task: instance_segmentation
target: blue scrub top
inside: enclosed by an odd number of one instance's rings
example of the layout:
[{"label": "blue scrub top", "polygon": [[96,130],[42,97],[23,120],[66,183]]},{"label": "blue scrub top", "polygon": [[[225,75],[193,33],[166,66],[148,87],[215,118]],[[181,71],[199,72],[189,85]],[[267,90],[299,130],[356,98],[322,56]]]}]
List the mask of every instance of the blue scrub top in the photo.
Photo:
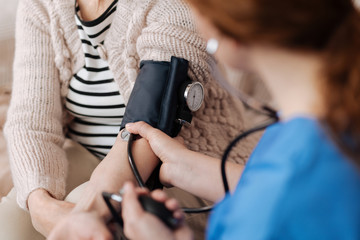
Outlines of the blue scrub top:
[{"label": "blue scrub top", "polygon": [[351,239],[360,239],[360,170],[355,164],[341,153],[316,120],[308,118],[295,118],[286,122],[277,123],[267,129],[248,162],[234,194],[226,196],[216,207],[210,218],[207,235],[207,239],[221,240],[242,239],[248,240],[283,239],[314,239],[319,240],[339,239],[344,240]]}]

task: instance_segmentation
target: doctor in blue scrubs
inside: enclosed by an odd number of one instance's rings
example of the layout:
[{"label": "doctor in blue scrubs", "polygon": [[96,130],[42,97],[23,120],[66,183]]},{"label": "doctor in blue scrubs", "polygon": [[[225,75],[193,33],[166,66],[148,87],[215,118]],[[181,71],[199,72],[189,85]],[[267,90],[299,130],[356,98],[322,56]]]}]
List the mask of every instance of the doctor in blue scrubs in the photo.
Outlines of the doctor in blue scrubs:
[{"label": "doctor in blue scrubs", "polygon": [[[234,68],[256,72],[261,76],[271,92],[280,113],[280,121],[267,128],[244,169],[229,161],[227,171],[231,193],[224,194],[220,173],[220,160],[188,150],[176,140],[142,122],[127,125],[128,130],[148,139],[154,152],[163,162],[159,176],[164,184],[177,186],[205,198],[218,202],[210,217],[207,232],[207,239],[242,239],[246,240],[283,239],[360,239],[360,15],[352,0],[319,0],[313,1],[293,0],[188,0],[196,18],[199,30],[208,41],[208,49],[219,61]],[[191,231],[184,225],[173,232],[154,216],[143,211],[136,198],[141,191],[129,182],[125,187],[122,216],[124,220],[125,234],[131,239],[192,239]],[[182,218],[179,207],[174,199],[168,199],[162,192],[156,191],[151,195],[159,201],[164,201],[167,207],[175,211],[175,217]]]}]

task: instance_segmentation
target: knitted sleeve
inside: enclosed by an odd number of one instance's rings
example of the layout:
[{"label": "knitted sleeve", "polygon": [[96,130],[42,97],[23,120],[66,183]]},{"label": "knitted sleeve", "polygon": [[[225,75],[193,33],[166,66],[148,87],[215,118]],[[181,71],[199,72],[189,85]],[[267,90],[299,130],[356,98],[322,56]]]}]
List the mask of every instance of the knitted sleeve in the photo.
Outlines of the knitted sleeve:
[{"label": "knitted sleeve", "polygon": [[66,155],[62,148],[64,140],[62,125],[62,107],[61,103],[59,73],[54,62],[55,55],[52,45],[49,27],[50,22],[46,5],[37,0],[21,0],[18,7],[16,27],[16,50],[13,70],[14,74],[12,98],[8,114],[5,130],[14,184],[17,192],[17,203],[24,209],[28,208],[26,202],[29,194],[36,189],[43,188],[55,197],[59,199],[63,198],[65,193],[65,180],[67,165]]},{"label": "knitted sleeve", "polygon": [[[183,127],[181,134],[189,148],[215,157],[220,157],[227,144],[240,132],[244,129],[244,110],[242,104],[233,100],[216,82],[211,76],[211,67],[214,63],[213,58],[206,53],[204,40],[198,34],[188,5],[183,0],[148,0],[136,1],[136,5],[129,0],[123,0],[118,2],[118,10],[121,17],[117,22],[113,22],[114,28],[110,39],[111,45],[121,46],[119,50],[111,49],[111,51],[120,51],[109,57],[111,61],[124,67],[113,69],[115,77],[120,79],[120,89],[126,100],[129,97],[138,72],[139,62],[143,60],[170,61],[171,56],[181,57],[188,60],[190,66],[189,75],[192,79],[203,83],[205,90],[205,101],[201,109],[195,113],[191,127]],[[245,141],[238,149],[237,153],[231,157],[234,161],[242,163],[246,160],[251,152],[256,141]]]}]

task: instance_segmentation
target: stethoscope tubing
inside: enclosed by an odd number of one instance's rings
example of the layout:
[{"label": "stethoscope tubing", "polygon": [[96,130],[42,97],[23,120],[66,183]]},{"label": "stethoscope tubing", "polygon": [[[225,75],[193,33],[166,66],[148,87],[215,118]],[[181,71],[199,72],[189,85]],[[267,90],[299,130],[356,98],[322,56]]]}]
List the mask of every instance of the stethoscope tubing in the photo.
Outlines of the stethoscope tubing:
[{"label": "stethoscope tubing", "polygon": [[226,162],[232,149],[237,145],[237,143],[246,137],[252,134],[263,130],[277,122],[278,122],[278,118],[274,118],[264,123],[245,131],[236,137],[227,147],[222,157],[221,164],[221,172],[222,178],[225,194],[229,193],[229,186],[226,174],[226,167],[225,169]]}]

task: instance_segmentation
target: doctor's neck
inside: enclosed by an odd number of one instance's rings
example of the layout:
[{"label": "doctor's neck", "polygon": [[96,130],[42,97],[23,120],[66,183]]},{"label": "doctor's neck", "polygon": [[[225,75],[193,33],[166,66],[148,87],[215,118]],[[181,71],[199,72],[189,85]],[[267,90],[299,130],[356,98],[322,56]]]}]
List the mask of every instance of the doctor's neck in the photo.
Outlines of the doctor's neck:
[{"label": "doctor's neck", "polygon": [[285,120],[297,116],[306,116],[322,118],[324,109],[321,87],[322,77],[321,71],[323,66],[322,58],[318,55],[306,52],[300,52],[290,51],[272,47],[259,46],[255,46],[250,48],[251,54],[251,60],[253,65],[264,81],[271,93],[275,101],[278,110],[281,111],[281,118]]}]

